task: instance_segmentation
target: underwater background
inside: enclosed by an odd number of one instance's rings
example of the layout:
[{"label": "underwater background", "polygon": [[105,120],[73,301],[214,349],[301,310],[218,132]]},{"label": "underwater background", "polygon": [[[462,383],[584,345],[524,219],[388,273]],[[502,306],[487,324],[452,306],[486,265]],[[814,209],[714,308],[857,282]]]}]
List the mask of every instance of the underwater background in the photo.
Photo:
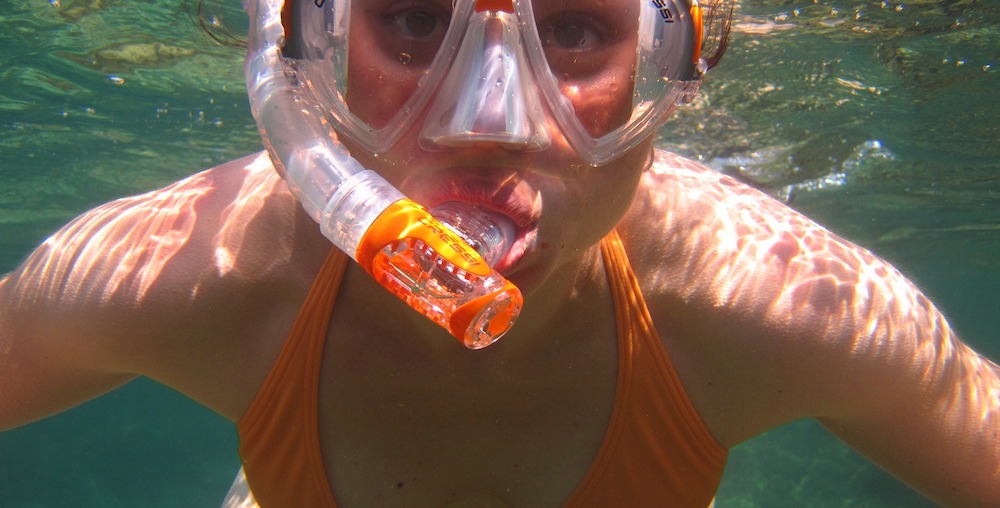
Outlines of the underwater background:
[{"label": "underwater background", "polygon": [[[751,0],[738,5],[731,45],[719,68],[711,72],[699,98],[661,130],[659,144],[765,189],[834,231],[890,260],[935,299],[966,342],[993,359],[1000,358],[996,321],[1000,300],[1000,11],[999,0],[819,0],[809,1]],[[0,16],[0,274],[14,268],[33,247],[78,213],[112,199],[156,188],[199,170],[261,148],[242,79],[242,51],[214,44],[189,16],[197,7],[187,0],[4,0]],[[234,425],[154,382],[141,380],[48,420],[0,434],[0,508],[55,507],[218,507],[239,465]],[[935,506],[852,452],[812,421],[802,421],[777,429],[734,449],[718,498],[717,507],[912,507]],[[214,0],[205,18],[245,33],[247,20],[236,0]]]}]

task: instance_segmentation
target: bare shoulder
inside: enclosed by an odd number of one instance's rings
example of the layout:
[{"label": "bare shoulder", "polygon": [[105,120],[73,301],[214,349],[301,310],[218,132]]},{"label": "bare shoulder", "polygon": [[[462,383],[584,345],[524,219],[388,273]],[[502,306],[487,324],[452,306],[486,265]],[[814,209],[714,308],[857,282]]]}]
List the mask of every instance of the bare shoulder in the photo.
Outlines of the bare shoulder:
[{"label": "bare shoulder", "polygon": [[879,278],[892,268],[865,249],[846,241],[815,222],[760,191],[698,163],[669,152],[658,151],[654,164],[644,175],[637,197],[626,218],[623,229],[632,237],[638,263],[653,269],[669,265],[673,270],[656,279],[665,283],[663,290],[684,292],[686,298],[706,298],[720,305],[740,301],[750,303],[773,298],[776,292],[787,292],[789,283],[805,270],[811,272],[817,264],[826,266],[829,261],[836,260],[856,269],[872,266]]},{"label": "bare shoulder", "polygon": [[[814,416],[826,422],[892,421],[890,411],[915,417],[920,410],[957,396],[996,404],[997,367],[963,345],[936,306],[895,268],[867,250],[844,239],[766,195],[714,171],[671,154],[661,153],[645,177],[633,208],[623,221],[622,233],[659,329],[670,331],[664,340],[689,394],[718,438],[730,445],[797,418]],[[976,424],[987,407],[966,408],[969,421]],[[926,433],[943,415],[924,413]],[[890,425],[871,432],[902,435]]]},{"label": "bare shoulder", "polygon": [[209,379],[197,379],[189,372],[221,372],[213,366],[199,365],[233,348],[234,341],[249,337],[246,330],[272,314],[264,311],[275,300],[293,300],[308,282],[308,271],[318,266],[322,253],[314,231],[264,154],[254,154],[196,174],[158,190],[114,201],[84,213],[50,237],[1,283],[0,290],[5,308],[2,318],[4,338],[27,356],[59,354],[57,363],[68,373],[77,368],[110,373],[148,375],[210,404],[214,394],[197,392]]},{"label": "bare shoulder", "polygon": [[[11,277],[21,300],[31,304],[57,301],[60,305],[99,303],[133,306],[155,303],[157,298],[171,300],[170,285],[196,285],[182,281],[188,278],[200,279],[214,274],[225,275],[251,262],[248,247],[260,238],[254,238],[254,222],[281,220],[268,210],[274,202],[282,199],[279,180],[257,156],[250,156],[198,173],[160,189],[110,202],[81,215],[47,239]],[[247,266],[240,272],[257,274]]]},{"label": "bare shoulder", "polygon": [[895,269],[866,250],[847,241],[763,193],[701,165],[672,154],[660,152],[653,167],[644,176],[640,192],[623,225],[623,236],[658,328],[674,331],[664,340],[693,398],[702,402],[705,415],[728,412],[742,428],[722,431],[733,444],[764,430],[800,417],[815,416],[833,409],[825,406],[834,400],[826,370],[841,362],[853,362],[851,355],[887,339],[871,332],[884,321],[885,303],[908,299],[908,305],[933,309],[929,302]]}]

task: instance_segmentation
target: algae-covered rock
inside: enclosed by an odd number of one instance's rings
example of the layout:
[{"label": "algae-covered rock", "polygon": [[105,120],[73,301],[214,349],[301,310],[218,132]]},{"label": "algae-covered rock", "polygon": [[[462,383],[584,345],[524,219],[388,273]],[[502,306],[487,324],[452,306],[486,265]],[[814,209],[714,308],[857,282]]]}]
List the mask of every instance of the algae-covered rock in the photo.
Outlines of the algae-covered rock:
[{"label": "algae-covered rock", "polygon": [[122,42],[95,49],[88,55],[69,54],[62,52],[56,54],[61,57],[98,70],[103,73],[128,73],[138,69],[148,69],[169,67],[186,58],[192,57],[198,53],[195,49],[159,41],[147,42]]},{"label": "algae-covered rock", "polygon": [[50,3],[58,9],[58,15],[67,21],[74,22],[84,17],[99,11],[105,7],[103,0],[50,0]]},{"label": "algae-covered rock", "polygon": [[93,57],[94,66],[104,71],[116,71],[120,72],[140,68],[160,68],[170,66],[184,58],[192,56],[197,52],[193,49],[156,41],[152,42],[128,42],[98,49],[94,52]]}]

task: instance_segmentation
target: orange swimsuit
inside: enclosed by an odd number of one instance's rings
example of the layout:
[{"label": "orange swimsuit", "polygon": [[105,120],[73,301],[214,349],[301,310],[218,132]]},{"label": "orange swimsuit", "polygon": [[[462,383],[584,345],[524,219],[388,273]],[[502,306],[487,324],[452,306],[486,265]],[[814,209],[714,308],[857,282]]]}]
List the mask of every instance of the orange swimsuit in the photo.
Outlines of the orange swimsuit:
[{"label": "orange swimsuit", "polygon": [[[618,385],[610,425],[593,464],[564,507],[657,506],[704,508],[709,505],[720,482],[727,453],[709,433],[687,397],[653,324],[617,232],[612,231],[601,243],[604,262],[614,296],[619,348]],[[248,410],[238,423],[241,455],[249,485],[262,508],[336,508],[336,501],[328,482],[320,448],[318,425],[318,395],[320,370],[330,316],[348,258],[334,248],[321,269],[276,362]]]}]

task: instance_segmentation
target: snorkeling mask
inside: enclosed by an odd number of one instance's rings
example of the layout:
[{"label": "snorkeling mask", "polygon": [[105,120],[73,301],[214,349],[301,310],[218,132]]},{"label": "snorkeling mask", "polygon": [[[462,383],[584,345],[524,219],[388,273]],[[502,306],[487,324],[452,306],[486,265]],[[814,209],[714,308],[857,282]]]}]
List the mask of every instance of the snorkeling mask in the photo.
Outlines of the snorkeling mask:
[{"label": "snorkeling mask", "polygon": [[[303,0],[284,4],[283,21],[293,35],[286,42],[284,54],[297,60],[297,76],[337,131],[374,153],[385,153],[421,117],[420,145],[429,150],[447,149],[476,141],[499,143],[511,149],[542,150],[552,143],[550,132],[558,132],[581,157],[593,165],[605,164],[645,139],[659,127],[678,103],[689,101],[697,91],[707,65],[701,58],[703,23],[701,7],[686,0],[424,0],[416,3],[393,0]],[[378,91],[351,85],[352,73],[371,74],[371,69],[384,76],[383,87],[391,87],[393,96],[403,98],[391,106],[397,113],[389,118],[365,117],[364,103],[384,97]]]},{"label": "snorkeling mask", "polygon": [[[244,0],[250,20],[246,74],[251,107],[272,160],[296,196],[332,242],[361,264],[375,279],[473,349],[487,346],[509,329],[521,309],[522,298],[518,289],[489,266],[509,250],[515,228],[507,217],[458,202],[429,211],[406,198],[375,172],[362,167],[339,140],[341,135],[376,155],[390,149],[407,130],[420,123],[419,144],[425,150],[448,150],[483,141],[514,150],[539,151],[563,140],[593,166],[606,163],[642,142],[664,122],[676,105],[692,99],[712,58],[724,50],[724,41],[706,54],[703,13],[696,0]],[[376,90],[371,87],[372,78],[384,80]]]}]

